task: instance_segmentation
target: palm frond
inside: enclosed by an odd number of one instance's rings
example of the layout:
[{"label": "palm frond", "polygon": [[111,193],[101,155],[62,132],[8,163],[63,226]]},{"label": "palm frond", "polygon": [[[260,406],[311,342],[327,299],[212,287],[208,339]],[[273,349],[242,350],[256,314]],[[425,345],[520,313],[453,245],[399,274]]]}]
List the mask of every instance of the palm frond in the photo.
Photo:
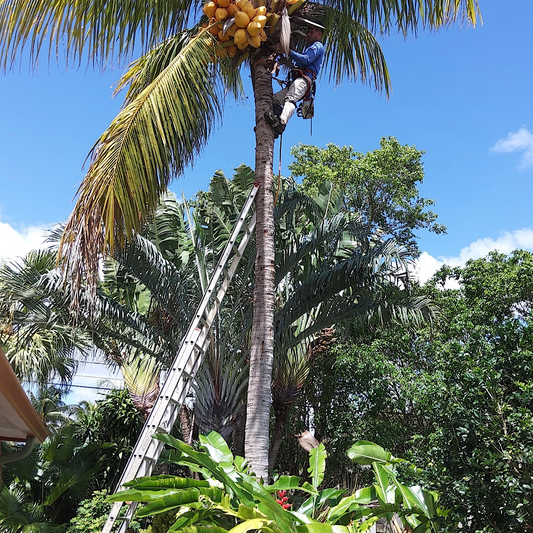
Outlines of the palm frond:
[{"label": "palm frond", "polygon": [[191,303],[199,300],[201,295],[199,288],[189,274],[186,269],[180,271],[171,262],[166,260],[153,244],[147,239],[136,234],[128,243],[123,250],[118,251],[117,257],[121,264],[122,269],[132,274],[148,288],[152,297],[172,318],[175,324],[187,324],[193,311],[191,309]]},{"label": "palm frond", "polygon": [[329,72],[329,78],[339,85],[344,77],[353,80],[359,79],[362,83],[373,84],[376,90],[384,90],[389,97],[391,89],[391,82],[388,69],[383,52],[376,38],[363,24],[353,19],[345,19],[341,12],[331,9],[327,9],[325,15],[325,40],[324,71]]},{"label": "palm frond", "polygon": [[161,74],[122,110],[92,150],[92,159],[88,172],[80,186],[78,200],[65,228],[60,252],[66,256],[66,270],[73,275],[75,287],[79,287],[84,276],[95,286],[99,258],[107,251],[112,251],[135,231],[139,231],[146,218],[156,207],[160,197],[173,177],[179,175],[201,150],[221,110],[221,85],[214,77],[214,70],[208,66],[212,64],[212,36],[205,31],[190,40]]},{"label": "palm frond", "polygon": [[475,25],[479,17],[481,21],[481,14],[477,0],[382,0],[378,1],[372,0],[325,0],[324,4],[342,13],[344,21],[353,19],[373,32],[378,32],[386,34],[396,30],[405,35],[411,32],[416,34],[418,29],[427,27],[434,29],[441,27],[446,27],[456,22],[467,22]]},{"label": "palm frond", "polygon": [[[134,101],[141,93],[145,89],[152,84],[183,50],[192,38],[196,37],[201,27],[197,25],[192,28],[181,32],[160,43],[131,64],[116,85],[115,94],[126,88],[125,106]],[[224,80],[225,88],[232,93],[234,97],[238,99],[243,97],[243,89],[239,71],[232,67],[230,61],[218,60],[216,67],[220,75]]]},{"label": "palm frond", "polygon": [[65,54],[67,62],[80,64],[85,59],[103,68],[117,60],[128,58],[134,49],[144,52],[188,25],[191,17],[202,3],[197,0],[169,2],[165,0],[153,0],[149,2],[142,0],[60,0],[52,2],[48,0],[1,0],[0,5],[0,64],[3,69],[9,69],[23,50],[28,50],[31,64],[36,64],[43,49],[47,48],[48,58]]}]

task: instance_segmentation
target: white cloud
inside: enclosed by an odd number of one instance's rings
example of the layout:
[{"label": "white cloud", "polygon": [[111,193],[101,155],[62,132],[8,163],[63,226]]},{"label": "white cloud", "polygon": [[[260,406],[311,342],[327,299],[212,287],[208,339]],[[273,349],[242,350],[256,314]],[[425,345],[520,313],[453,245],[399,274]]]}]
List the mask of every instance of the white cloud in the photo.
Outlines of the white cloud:
[{"label": "white cloud", "polygon": [[7,223],[0,221],[0,262],[7,260],[13,260],[17,258],[22,257],[30,251],[34,249],[42,248],[44,244],[46,228],[37,226],[31,226],[23,228],[20,232]]},{"label": "white cloud", "polygon": [[436,258],[424,251],[416,263],[416,274],[420,282],[423,283],[429,279],[439,268],[445,264],[452,266],[464,266],[469,259],[478,259],[484,257],[490,252],[496,250],[502,253],[508,254],[517,249],[522,249],[533,252],[533,229],[529,228],[525,228],[511,232],[502,232],[498,239],[488,238],[479,239],[460,250],[459,255],[450,257],[440,256]]},{"label": "white cloud", "polygon": [[533,168],[533,133],[523,126],[516,132],[509,132],[507,137],[498,140],[492,148],[492,151],[499,153],[523,152],[523,154],[519,166],[519,170],[525,170],[529,168]]}]

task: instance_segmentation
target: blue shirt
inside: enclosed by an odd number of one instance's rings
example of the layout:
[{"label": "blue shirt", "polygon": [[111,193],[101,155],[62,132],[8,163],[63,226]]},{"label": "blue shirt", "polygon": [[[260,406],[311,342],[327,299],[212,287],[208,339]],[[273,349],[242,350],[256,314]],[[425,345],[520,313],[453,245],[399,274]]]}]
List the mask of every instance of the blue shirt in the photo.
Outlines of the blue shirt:
[{"label": "blue shirt", "polygon": [[289,55],[296,65],[298,67],[309,69],[313,72],[315,77],[318,75],[323,60],[324,52],[324,47],[323,43],[319,41],[315,41],[314,43],[304,50],[301,54],[292,50],[291,50]]}]

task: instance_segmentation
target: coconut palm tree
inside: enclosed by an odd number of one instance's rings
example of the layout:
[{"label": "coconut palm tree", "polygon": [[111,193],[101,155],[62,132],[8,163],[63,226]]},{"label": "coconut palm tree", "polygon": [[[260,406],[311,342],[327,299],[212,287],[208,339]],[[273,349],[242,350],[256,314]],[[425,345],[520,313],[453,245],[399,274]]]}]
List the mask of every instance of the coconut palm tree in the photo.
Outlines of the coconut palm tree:
[{"label": "coconut palm tree", "polygon": [[[246,63],[250,68],[255,105],[256,137],[255,176],[261,187],[256,200],[257,221],[256,276],[248,406],[246,455],[258,475],[266,477],[268,465],[268,420],[270,405],[270,379],[274,347],[273,328],[275,301],[274,201],[272,179],[274,134],[264,119],[264,113],[272,108],[271,70],[274,65],[273,45],[277,34],[270,35],[258,48],[243,50],[233,59],[215,60],[214,37],[209,31],[198,32],[198,26],[187,29],[199,19],[199,2],[129,1],[111,0],[102,5],[91,1],[5,0],[0,4],[0,61],[5,68],[11,67],[25,46],[30,44],[30,61],[35,62],[43,47],[64,48],[68,60],[78,63],[86,59],[103,67],[115,59],[124,60],[135,50],[144,53],[122,78],[119,87],[129,86],[124,108],[94,146],[89,170],[80,188],[77,204],[67,226],[63,241],[70,271],[79,287],[83,275],[95,280],[99,257],[139,229],[172,178],[178,176],[203,147],[216,120],[221,115],[224,90],[239,91],[238,69]],[[477,0],[417,0],[413,2],[344,0],[322,0],[316,4],[300,0],[289,8],[293,16],[303,13],[308,20],[318,15],[326,30],[324,71],[337,82],[345,77],[374,83],[377,89],[389,89],[388,71],[380,48],[372,32],[415,32],[421,27],[439,28],[463,18],[475,23],[478,13]],[[287,2],[265,1],[267,11],[282,12]]]}]

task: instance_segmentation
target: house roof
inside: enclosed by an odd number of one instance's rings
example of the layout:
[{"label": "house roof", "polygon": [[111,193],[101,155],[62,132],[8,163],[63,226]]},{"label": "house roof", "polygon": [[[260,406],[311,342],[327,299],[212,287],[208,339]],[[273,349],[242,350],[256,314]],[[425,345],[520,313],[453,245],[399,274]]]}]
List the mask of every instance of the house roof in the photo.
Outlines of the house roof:
[{"label": "house roof", "polygon": [[0,440],[14,441],[21,442],[26,441],[27,437],[32,436],[39,442],[43,442],[49,434],[49,433],[44,423],[35,410],[22,387],[10,365],[2,349],[0,347]]}]

